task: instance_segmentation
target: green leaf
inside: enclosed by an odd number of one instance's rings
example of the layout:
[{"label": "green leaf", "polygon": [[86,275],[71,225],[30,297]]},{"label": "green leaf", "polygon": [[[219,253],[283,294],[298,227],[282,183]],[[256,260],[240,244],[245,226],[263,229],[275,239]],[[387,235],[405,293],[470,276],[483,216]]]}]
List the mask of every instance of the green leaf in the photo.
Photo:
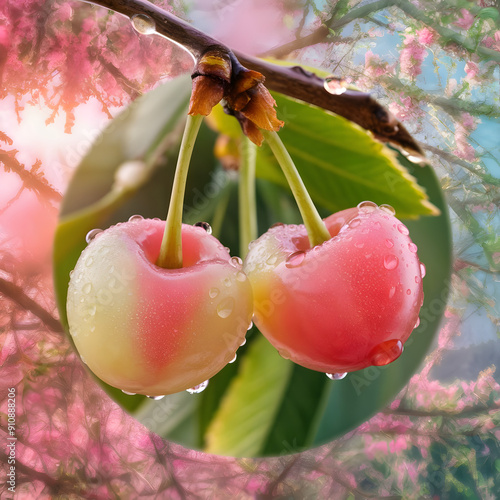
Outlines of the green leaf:
[{"label": "green leaf", "polygon": [[489,8],[484,8],[482,9],[478,12],[477,17],[484,19],[488,19],[489,18],[495,20],[499,18],[500,14],[499,10],[497,8],[491,7],[487,7]]},{"label": "green leaf", "polygon": [[292,369],[292,363],[280,357],[276,350],[264,337],[260,336],[254,340],[240,366],[239,373],[233,380],[206,434],[206,446],[204,451],[215,454],[242,457],[254,456],[259,454],[267,437],[285,391],[288,379]]},{"label": "green leaf", "polygon": [[[379,204],[388,204],[394,207],[400,218],[416,218],[421,215],[435,215],[439,212],[429,201],[425,192],[397,159],[395,152],[380,142],[375,140],[370,133],[348,120],[315,107],[278,94],[273,94],[277,102],[279,118],[286,122],[279,134],[293,159],[314,202],[332,212],[355,206],[362,201],[369,200]],[[257,176],[286,186],[286,181],[276,161],[267,147],[262,147],[258,153]]]}]

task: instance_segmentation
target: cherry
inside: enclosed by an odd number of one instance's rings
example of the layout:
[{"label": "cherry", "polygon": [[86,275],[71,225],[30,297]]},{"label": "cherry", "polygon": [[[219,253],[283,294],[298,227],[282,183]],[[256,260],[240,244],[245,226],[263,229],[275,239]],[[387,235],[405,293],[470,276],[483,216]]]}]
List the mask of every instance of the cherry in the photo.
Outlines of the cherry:
[{"label": "cherry", "polygon": [[127,222],[118,224],[102,232],[94,231],[89,234],[90,243],[82,253],[71,276],[68,291],[67,310],[70,332],[79,353],[92,372],[107,383],[128,393],[137,393],[153,396],[159,396],[193,388],[202,384],[234,359],[236,350],[244,341],[253,310],[251,286],[241,267],[241,260],[235,257],[231,258],[225,247],[202,226],[182,225],[182,268],[168,269],[156,265],[166,222],[134,216]]},{"label": "cherry", "polygon": [[385,365],[395,360],[401,353],[405,342],[416,325],[423,298],[422,282],[423,270],[407,228],[394,215],[392,208],[365,201],[356,207],[339,212],[323,220],[331,238],[313,247],[304,225],[276,225],[250,245],[243,267],[252,285],[255,311],[254,322],[259,329],[278,350],[282,356],[310,369],[328,373],[331,378],[342,378],[342,374],[374,365]]}]

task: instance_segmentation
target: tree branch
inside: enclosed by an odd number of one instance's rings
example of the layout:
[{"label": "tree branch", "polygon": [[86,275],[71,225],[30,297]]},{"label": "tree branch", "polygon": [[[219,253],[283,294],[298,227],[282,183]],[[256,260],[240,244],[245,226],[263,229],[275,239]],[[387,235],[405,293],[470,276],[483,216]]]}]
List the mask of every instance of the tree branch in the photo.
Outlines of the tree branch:
[{"label": "tree branch", "polygon": [[25,293],[22,288],[7,280],[0,278],[0,294],[3,294],[7,298],[18,304],[22,308],[29,311],[37,317],[50,329],[55,332],[63,332],[63,328],[60,322],[55,318],[39,304]]},{"label": "tree branch", "polygon": [[[414,156],[422,158],[425,154],[403,125],[369,94],[348,90],[340,95],[329,94],[325,89],[323,79],[298,67],[286,67],[278,66],[244,54],[235,52],[234,55],[243,66],[261,73],[265,76],[267,88],[333,112],[350,120],[373,133],[376,138],[384,142],[388,142]],[[144,0],[90,0],[91,3],[113,10],[130,18],[136,15],[147,15],[154,21],[157,33],[184,47],[197,60],[209,49],[218,48],[232,56],[232,51],[222,43],[200,31],[169,13]],[[385,4],[389,0],[380,0],[380,4]],[[344,16],[346,23],[348,16]]]}]

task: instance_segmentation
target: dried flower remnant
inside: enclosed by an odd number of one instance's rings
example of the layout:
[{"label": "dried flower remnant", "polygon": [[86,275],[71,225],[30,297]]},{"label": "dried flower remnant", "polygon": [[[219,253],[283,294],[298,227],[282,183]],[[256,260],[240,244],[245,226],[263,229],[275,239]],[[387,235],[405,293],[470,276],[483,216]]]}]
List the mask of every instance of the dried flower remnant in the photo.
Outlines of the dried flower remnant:
[{"label": "dried flower remnant", "polygon": [[257,145],[262,145],[263,137],[259,129],[278,131],[284,123],[277,118],[275,107],[276,102],[263,83],[265,79],[261,73],[247,69],[240,65],[236,58],[222,49],[217,48],[208,51],[202,56],[196,66],[193,76],[193,88],[189,110],[190,115],[200,114],[206,116],[210,113],[214,106],[223,100],[226,112],[235,116],[238,120],[244,133]]}]

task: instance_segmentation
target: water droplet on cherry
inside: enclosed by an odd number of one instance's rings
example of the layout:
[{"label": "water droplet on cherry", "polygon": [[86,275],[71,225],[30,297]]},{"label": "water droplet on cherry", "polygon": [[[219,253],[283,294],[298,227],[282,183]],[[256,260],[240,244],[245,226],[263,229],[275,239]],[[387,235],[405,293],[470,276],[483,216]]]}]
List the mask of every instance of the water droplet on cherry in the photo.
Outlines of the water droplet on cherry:
[{"label": "water droplet on cherry", "polygon": [[418,317],[415,324],[414,329],[416,329],[420,324],[420,318]]},{"label": "water droplet on cherry", "polygon": [[89,256],[85,261],[85,263],[86,267],[90,267],[92,266],[94,261],[93,258],[94,257]]},{"label": "water droplet on cherry", "polygon": [[212,234],[212,227],[206,222],[198,222],[193,225],[196,227],[200,227],[204,229],[208,234]]},{"label": "water droplet on cherry", "polygon": [[72,278],[74,274],[74,270],[71,270],[69,273],[70,280]]},{"label": "water droplet on cherry", "polygon": [[392,239],[386,239],[385,242],[385,246],[386,244],[387,248],[392,248],[394,245],[394,243]]},{"label": "water droplet on cherry", "polygon": [[219,289],[217,288],[211,288],[209,292],[209,294],[210,298],[214,298],[218,296],[219,292]]},{"label": "water droplet on cherry", "polygon": [[395,255],[389,254],[387,254],[384,258],[384,267],[389,270],[392,270],[397,268],[398,264],[398,259]]},{"label": "water droplet on cherry", "polygon": [[400,223],[401,224],[398,224],[397,228],[400,233],[404,235],[409,235],[409,231],[407,227],[404,224]]},{"label": "water droplet on cherry", "polygon": [[136,31],[142,34],[146,35],[155,33],[156,29],[155,21],[149,16],[144,14],[134,14],[131,18],[132,25]]},{"label": "water droplet on cherry", "polygon": [[347,372],[343,372],[345,373],[326,373],[326,375],[329,379],[334,380],[340,380],[344,379],[347,375]]},{"label": "water droplet on cherry", "polygon": [[89,294],[92,290],[92,284],[90,283],[86,283],[82,288],[82,292],[85,294]]},{"label": "water droplet on cherry", "polygon": [[389,293],[389,299],[390,299],[394,296],[396,291],[396,286],[395,288],[394,286],[390,288]]},{"label": "water droplet on cherry", "polygon": [[275,255],[271,255],[266,261],[267,264],[271,266],[275,264],[276,263],[278,259],[278,255],[274,254]]},{"label": "water droplet on cherry", "polygon": [[[248,331],[253,328],[254,324],[253,325],[253,321],[250,321],[250,323],[247,329],[247,331]],[[246,338],[244,342],[245,344],[246,340]],[[243,345],[242,343],[241,345]]]},{"label": "water droplet on cherry", "polygon": [[98,234],[99,234],[103,232],[103,230],[98,228],[97,228],[89,231],[86,235],[85,239],[88,245]]},{"label": "water droplet on cherry", "polygon": [[422,278],[424,278],[426,274],[426,268],[424,264],[422,263],[420,263],[420,269]]},{"label": "water droplet on cherry", "polygon": [[386,204],[382,204],[379,208],[383,211],[391,215],[395,215],[396,214],[396,210],[390,205]]},{"label": "water droplet on cherry", "polygon": [[245,345],[246,343],[246,339],[245,337],[240,345],[240,347]]},{"label": "water droplet on cherry", "polygon": [[150,399],[157,401],[162,399],[166,396],[164,395],[159,395],[157,396],[146,396]]},{"label": "water droplet on cherry", "polygon": [[278,354],[284,359],[290,359],[291,355],[290,354],[287,350],[282,349],[278,349]]},{"label": "water droplet on cherry", "polygon": [[132,396],[136,395],[136,393],[130,392],[123,390],[122,389],[122,393],[126,394],[127,395]]},{"label": "water droplet on cherry", "polygon": [[349,222],[349,227],[355,228],[356,227],[361,223],[360,219],[356,218]]},{"label": "water droplet on cherry", "polygon": [[247,277],[245,273],[241,271],[239,271],[236,275],[236,279],[241,282],[242,282],[246,281]]},{"label": "water droplet on cherry", "polygon": [[364,247],[364,242],[358,242],[354,243],[354,245],[355,247],[360,249]]},{"label": "water droplet on cherry", "polygon": [[363,201],[357,205],[357,208],[362,212],[367,213],[374,212],[378,207],[379,206],[375,203],[370,201]]},{"label": "water droplet on cherry", "polygon": [[301,251],[300,251],[293,253],[287,257],[285,264],[286,268],[295,268],[301,265],[303,262],[306,256],[305,252]]},{"label": "water droplet on cherry", "polygon": [[411,242],[408,245],[409,250],[413,253],[416,253],[418,249],[417,245]]},{"label": "water droplet on cherry", "polygon": [[231,364],[235,362],[237,358],[237,354],[235,354],[232,360],[231,360],[227,363]]},{"label": "water droplet on cherry", "polygon": [[205,390],[209,383],[209,380],[207,380],[191,388],[185,391],[191,394],[197,394],[202,392]]},{"label": "water droplet on cherry", "polygon": [[406,293],[407,295],[411,295],[411,289],[407,289]]},{"label": "water droplet on cherry", "polygon": [[95,316],[97,309],[96,305],[91,305],[88,309],[88,314],[91,316]]},{"label": "water droplet on cherry", "polygon": [[143,220],[144,218],[143,216],[139,214],[135,214],[135,215],[130,216],[128,220],[130,222]]},{"label": "water droplet on cherry", "polygon": [[218,304],[217,308],[217,312],[218,316],[224,319],[230,316],[233,310],[234,306],[234,299],[231,297],[227,297]]},{"label": "water droplet on cherry", "polygon": [[243,265],[242,259],[240,257],[234,256],[235,257],[231,257],[230,261],[229,261],[231,265],[237,269],[241,269]]},{"label": "water droplet on cherry", "polygon": [[403,343],[399,340],[394,339],[383,342],[378,345],[371,351],[370,356],[371,361],[374,366],[384,366],[394,361],[402,354],[403,350]]},{"label": "water droplet on cherry", "polygon": [[419,276],[415,276],[415,283],[419,284],[421,282],[421,278]]}]

